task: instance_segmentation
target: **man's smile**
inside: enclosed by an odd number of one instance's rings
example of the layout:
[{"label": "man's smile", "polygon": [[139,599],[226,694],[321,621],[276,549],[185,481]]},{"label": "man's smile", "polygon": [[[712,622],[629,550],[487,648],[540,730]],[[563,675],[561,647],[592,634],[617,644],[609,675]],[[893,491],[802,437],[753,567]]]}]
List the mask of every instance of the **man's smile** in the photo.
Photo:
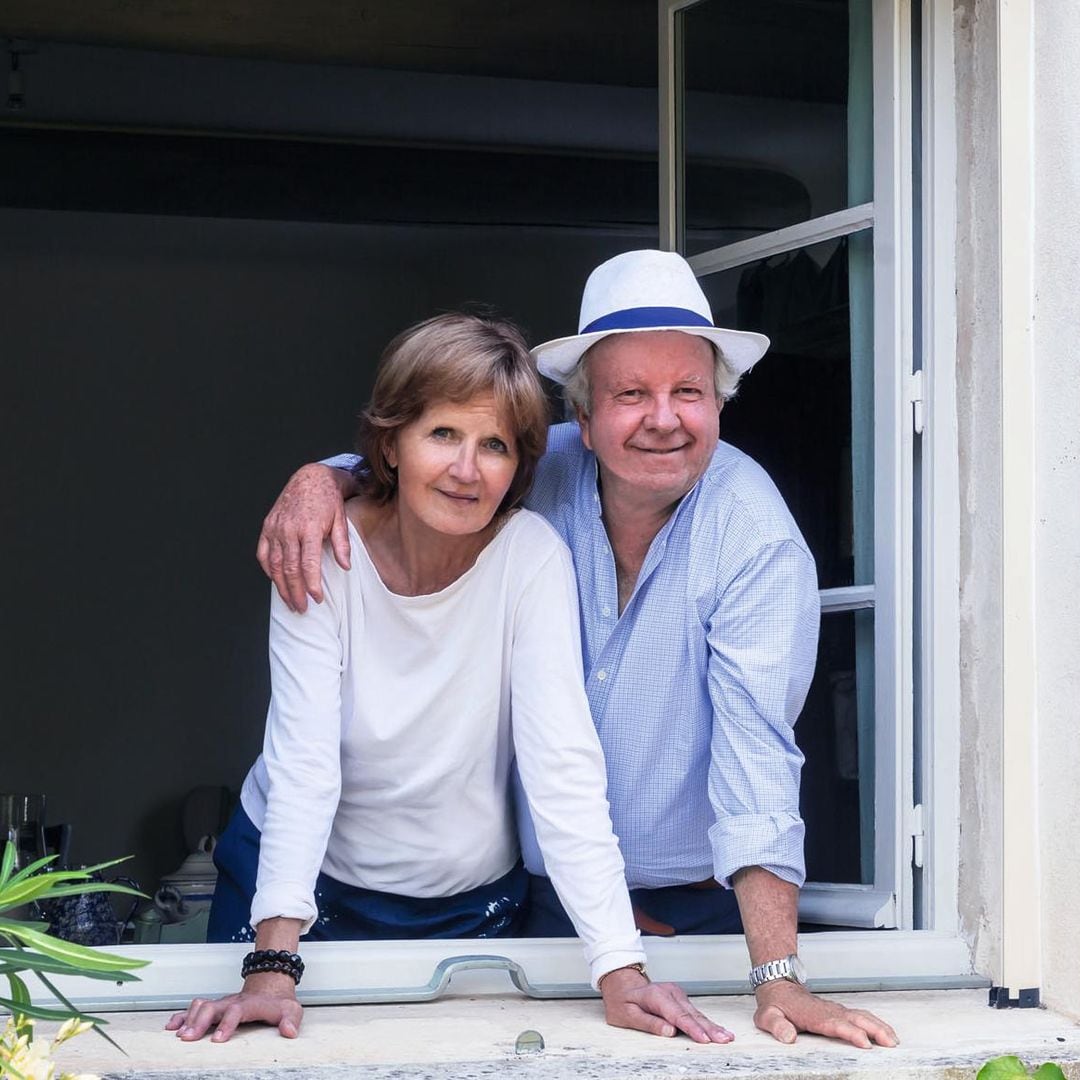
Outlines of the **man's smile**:
[{"label": "man's smile", "polygon": [[686,449],[689,444],[684,443],[677,446],[671,447],[662,447],[632,446],[631,448],[640,452],[658,455],[665,455],[677,453]]}]

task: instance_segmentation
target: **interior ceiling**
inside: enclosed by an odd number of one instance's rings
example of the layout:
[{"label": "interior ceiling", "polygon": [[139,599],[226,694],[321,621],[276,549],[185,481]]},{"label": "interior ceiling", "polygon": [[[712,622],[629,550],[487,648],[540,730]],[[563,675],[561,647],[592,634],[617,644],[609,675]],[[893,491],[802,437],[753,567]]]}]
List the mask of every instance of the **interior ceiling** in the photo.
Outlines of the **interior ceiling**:
[{"label": "interior ceiling", "polygon": [[[1,0],[0,37],[285,61],[633,86],[656,85],[657,0],[302,0]],[[844,101],[847,71],[847,0],[710,0],[687,13],[695,30],[687,39],[687,66],[692,87],[728,93],[792,97],[816,101]]]}]

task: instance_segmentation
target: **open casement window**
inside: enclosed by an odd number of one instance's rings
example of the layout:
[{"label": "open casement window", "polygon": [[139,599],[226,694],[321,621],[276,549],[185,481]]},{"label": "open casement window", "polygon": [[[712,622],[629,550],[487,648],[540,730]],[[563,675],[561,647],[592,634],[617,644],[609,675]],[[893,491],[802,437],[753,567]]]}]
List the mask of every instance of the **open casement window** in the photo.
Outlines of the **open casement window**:
[{"label": "open casement window", "polygon": [[[721,436],[750,453],[773,477],[807,540],[818,567],[822,619],[817,671],[795,733],[806,757],[802,785],[808,883],[801,896],[800,915],[805,923],[872,928],[910,926],[911,863],[899,845],[905,762],[910,762],[910,723],[904,713],[903,642],[910,634],[904,579],[910,572],[911,499],[893,497],[906,482],[904,434],[899,428],[895,380],[896,260],[877,255],[897,248],[874,241],[895,197],[887,178],[893,147],[874,140],[873,21],[870,0],[850,0],[821,10],[787,13],[805,24],[781,37],[773,90],[784,106],[752,98],[741,116],[726,108],[713,88],[731,36],[731,9],[716,0],[685,4],[672,0],[661,17],[663,118],[661,137],[662,243],[687,255],[709,298],[717,324],[764,332],[773,342],[765,359],[747,378],[721,420]],[[717,206],[702,169],[733,124],[755,125],[758,166],[767,182],[746,186],[734,205]],[[776,16],[765,6],[745,33],[769,33]]]},{"label": "open casement window", "polygon": [[[949,302],[951,219],[942,201],[952,195],[951,136],[944,133],[943,43],[949,40],[932,6],[871,0],[822,5],[798,14],[761,4],[751,33],[777,36],[775,99],[744,103],[738,112],[711,91],[717,69],[733,63],[731,7],[714,0],[660,0],[660,243],[687,256],[710,300],[717,324],[767,333],[773,345],[721,419],[721,434],[761,462],[779,486],[817,561],[822,615],[818,668],[795,734],[806,756],[802,785],[808,880],[799,901],[802,925],[948,932],[955,926],[954,857],[949,850],[956,785],[953,736],[945,730],[955,687],[945,665],[955,656],[950,492],[953,488]],[[762,182],[731,205],[719,203],[702,166],[723,149],[724,135],[750,125]],[[775,34],[783,17],[801,19],[799,34]],[[934,431],[926,430],[929,400],[938,400]],[[897,975],[881,953],[881,975]]]},{"label": "open casement window", "polygon": [[[832,0],[817,4],[659,1],[660,244],[687,254],[721,324],[767,332],[773,347],[722,414],[722,436],[762,462],[784,495],[816,558],[821,592],[822,630],[817,673],[796,732],[807,758],[803,781],[809,879],[801,904],[801,951],[816,990],[988,985],[972,971],[970,950],[957,934],[957,497],[952,325],[951,12],[929,1],[913,9],[905,0]],[[452,975],[456,992],[505,992],[511,983],[540,996],[587,996],[587,970],[576,939],[305,944],[307,968],[300,998],[309,1003],[424,1000],[438,995]],[[167,1008],[237,989],[244,945],[120,946],[153,961],[139,984],[61,983],[61,989],[87,1008]],[[742,936],[646,940],[651,972],[700,993],[746,993],[749,962]],[[746,55],[776,55],[770,98],[761,97],[761,71],[739,70]],[[741,51],[748,34],[777,45]]]}]

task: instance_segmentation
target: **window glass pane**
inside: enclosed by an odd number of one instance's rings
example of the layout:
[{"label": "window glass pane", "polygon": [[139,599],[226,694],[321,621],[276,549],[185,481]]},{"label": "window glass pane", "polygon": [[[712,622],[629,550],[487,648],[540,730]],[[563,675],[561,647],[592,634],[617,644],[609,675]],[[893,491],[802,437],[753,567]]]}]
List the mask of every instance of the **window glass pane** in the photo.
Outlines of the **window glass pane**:
[{"label": "window glass pane", "polygon": [[806,826],[805,846],[808,881],[843,883],[871,883],[873,875],[873,610],[865,609],[823,616],[816,671],[805,706],[795,728],[797,741],[807,759],[802,772],[801,809]]},{"label": "window glass pane", "polygon": [[872,235],[867,231],[701,278],[717,325],[764,332],[773,342],[766,356],[744,377],[736,398],[725,406],[721,419],[721,436],[755,458],[776,482],[815,556],[821,588],[873,584],[873,512]]},{"label": "window glass pane", "polygon": [[683,13],[686,253],[692,254],[872,200],[871,32],[869,0],[828,0],[810,5],[789,0],[708,0]]}]

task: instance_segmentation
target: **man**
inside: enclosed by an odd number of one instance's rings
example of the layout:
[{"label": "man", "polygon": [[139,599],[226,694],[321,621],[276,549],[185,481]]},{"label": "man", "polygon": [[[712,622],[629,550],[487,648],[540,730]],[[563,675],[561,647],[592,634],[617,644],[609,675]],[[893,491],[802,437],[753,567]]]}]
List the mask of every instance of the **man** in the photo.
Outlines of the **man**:
[{"label": "man", "polygon": [[[756,1025],[786,1043],[803,1030],[843,1039],[857,1046],[896,1045],[893,1029],[873,1015],[818,998],[807,990],[797,951],[797,897],[805,876],[798,799],[801,763],[792,730],[813,674],[819,615],[814,561],[777,490],[756,463],[719,440],[719,415],[739,378],[766,351],[767,338],[714,327],[709,305],[686,261],[672,252],[642,251],[619,255],[595,269],[584,288],[579,333],[535,348],[539,370],[564,386],[578,423],[553,428],[528,506],[546,516],[571,548],[578,577],[587,694],[607,761],[611,810],[641,928],[661,933],[722,933],[745,930],[757,1000]],[[294,476],[268,517],[259,544],[259,560],[288,602],[302,610],[308,593],[320,600],[319,563],[322,541],[328,533],[338,561],[348,565],[348,543],[338,490],[348,491],[347,475],[310,465]],[[543,934],[565,934],[569,924],[546,880],[525,814],[522,846],[532,879],[530,930]],[[621,977],[646,985],[645,973],[631,970]]]}]

